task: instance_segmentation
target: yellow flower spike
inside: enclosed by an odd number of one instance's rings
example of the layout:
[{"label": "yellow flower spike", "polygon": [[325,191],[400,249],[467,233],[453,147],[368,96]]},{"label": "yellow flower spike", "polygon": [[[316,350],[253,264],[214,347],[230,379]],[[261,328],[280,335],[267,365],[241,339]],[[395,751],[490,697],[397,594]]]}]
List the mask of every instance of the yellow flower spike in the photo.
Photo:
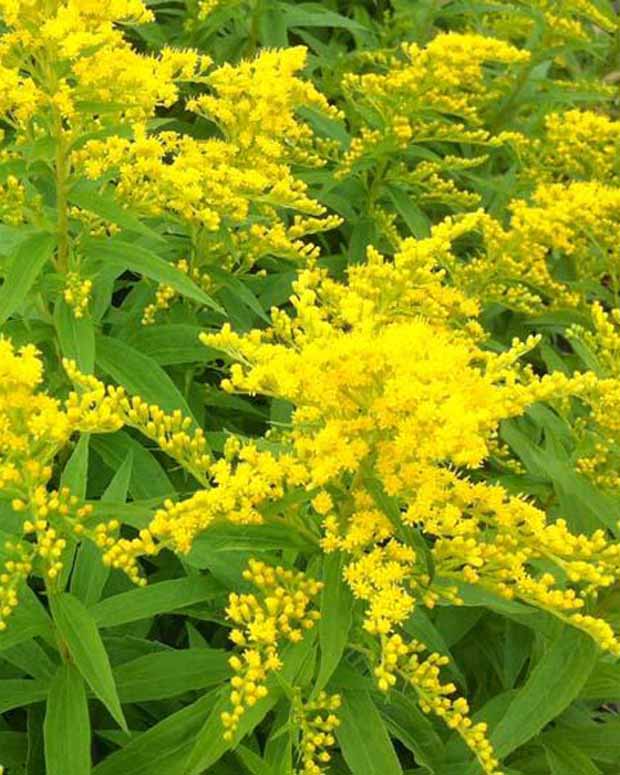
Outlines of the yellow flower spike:
[{"label": "yellow flower spike", "polygon": [[280,567],[272,567],[259,560],[250,560],[242,576],[259,590],[259,594],[241,594],[231,593],[226,611],[228,619],[236,625],[230,633],[230,640],[244,650],[238,655],[233,655],[229,660],[229,664],[236,674],[231,681],[232,690],[230,698],[234,713],[224,712],[222,718],[227,741],[232,739],[241,714],[236,712],[252,706],[268,693],[265,683],[269,674],[280,669],[279,646],[282,641],[297,642],[303,637],[301,630],[290,626],[290,622],[306,624],[306,628],[314,626],[316,611],[309,611],[313,599],[319,594],[323,584],[307,578],[302,572],[293,572]]},{"label": "yellow flower spike", "polygon": [[292,723],[299,732],[300,736],[297,746],[301,760],[301,769],[296,770],[296,775],[320,775],[329,771],[323,766],[331,760],[331,755],[328,749],[335,744],[334,730],[339,726],[340,721],[334,711],[340,707],[341,699],[338,694],[330,695],[322,691],[313,699],[303,700],[300,692],[296,692],[292,705]]}]

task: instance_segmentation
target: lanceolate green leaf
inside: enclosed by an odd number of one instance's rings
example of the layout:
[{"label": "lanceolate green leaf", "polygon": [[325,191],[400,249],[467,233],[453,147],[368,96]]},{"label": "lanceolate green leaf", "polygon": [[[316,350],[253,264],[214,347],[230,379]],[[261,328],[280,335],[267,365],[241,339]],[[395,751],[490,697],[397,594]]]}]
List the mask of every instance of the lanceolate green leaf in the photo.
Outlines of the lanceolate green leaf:
[{"label": "lanceolate green leaf", "polygon": [[574,744],[583,752],[596,761],[617,766],[620,772],[620,719],[608,713],[604,713],[598,721],[589,721],[576,725],[561,725],[540,737],[540,741],[546,746],[551,745],[555,747],[562,746],[566,740]]},{"label": "lanceolate green leaf", "polygon": [[166,717],[120,750],[112,754],[93,770],[93,775],[118,775],[124,773],[135,775],[151,775],[159,770],[167,775],[182,775],[185,771],[185,762],[201,727],[217,702],[218,694],[213,691],[208,693],[192,704]]},{"label": "lanceolate green leaf", "polygon": [[545,751],[550,770],[551,775],[601,775],[601,771],[594,763],[591,758],[572,743],[567,735],[566,739],[553,743],[549,743],[545,745]]},{"label": "lanceolate green leaf", "polygon": [[121,702],[140,702],[177,696],[186,692],[203,689],[226,681],[231,673],[228,663],[229,653],[220,650],[204,648],[182,650],[164,651],[147,655],[123,664],[114,670],[114,674]]},{"label": "lanceolate green leaf", "polygon": [[68,662],[60,667],[52,682],[47,703],[44,728],[46,775],[88,775],[91,770],[90,740],[91,734],[88,706],[84,681],[77,668]]},{"label": "lanceolate green leaf", "polygon": [[531,673],[528,679],[509,706],[504,717],[492,732],[491,741],[498,755],[504,757],[539,733],[545,725],[558,716],[579,694],[594,666],[597,650],[595,643],[588,635],[572,628],[566,628],[552,645]]},{"label": "lanceolate green leaf", "polygon": [[417,761],[435,775],[441,775],[442,771],[444,755],[444,745],[428,717],[420,709],[415,701],[397,691],[392,691],[387,702],[382,697],[376,704],[390,734],[413,752]]},{"label": "lanceolate green leaf", "polygon": [[171,323],[154,326],[146,326],[136,331],[129,341],[130,345],[163,366],[186,363],[198,362],[203,363],[222,356],[219,352],[202,344],[198,338],[203,329],[198,326]]},{"label": "lanceolate green leaf", "polygon": [[24,585],[19,591],[20,601],[18,606],[11,616],[11,626],[0,632],[0,656],[4,649],[9,649],[36,636],[42,636],[51,641],[52,637],[52,629],[51,622],[45,609],[35,594],[29,587]]},{"label": "lanceolate green leaf", "polygon": [[319,672],[315,685],[317,690],[323,689],[343,656],[346,645],[352,620],[353,597],[343,578],[344,559],[342,553],[337,552],[326,556],[323,565],[323,581],[324,585],[321,598],[321,618],[319,622],[320,664]]},{"label": "lanceolate green leaf", "polygon": [[144,447],[139,441],[124,431],[118,431],[118,433],[93,436],[91,440],[91,446],[112,471],[116,472],[126,459],[130,451],[133,457],[132,474],[129,486],[129,492],[134,499],[141,500],[152,498],[162,499],[174,495],[174,488],[164,469],[151,452]]},{"label": "lanceolate green leaf", "polygon": [[4,278],[4,282],[0,288],[0,325],[3,325],[10,316],[23,302],[45,264],[52,256],[55,245],[55,238],[47,232],[38,232],[19,242],[16,248],[7,258],[8,270]]},{"label": "lanceolate green leaf", "polygon": [[71,490],[72,494],[83,500],[86,494],[89,457],[89,442],[90,438],[88,434],[83,434],[79,439],[63,471],[61,478],[61,484],[67,487]]},{"label": "lanceolate green leaf", "polygon": [[185,416],[194,419],[188,403],[165,371],[155,361],[119,339],[100,335],[97,339],[97,365],[131,394],[140,396],[147,402],[156,404],[165,411],[181,410]]},{"label": "lanceolate green leaf", "polygon": [[55,307],[54,320],[55,327],[63,357],[70,359],[75,361],[80,371],[86,374],[93,374],[95,362],[95,331],[92,319],[86,315],[80,319],[76,318],[74,312],[63,299],[59,299]]},{"label": "lanceolate green leaf", "polygon": [[155,239],[162,240],[161,236],[145,225],[129,211],[120,206],[111,193],[103,193],[96,190],[95,185],[85,181],[81,181],[68,192],[68,200],[73,204],[83,209],[91,212],[129,231],[133,231]]},{"label": "lanceolate green leaf", "polygon": [[189,577],[165,581],[110,597],[100,602],[90,610],[99,627],[110,627],[151,617],[155,615],[175,610],[210,599],[225,592],[219,583],[209,576],[189,576]]},{"label": "lanceolate green leaf", "polygon": [[[101,549],[91,542],[86,540],[79,547],[71,578],[71,592],[88,607],[98,601],[106,581],[110,574],[110,568],[102,563]],[[130,450],[125,460],[119,469],[101,497],[101,503],[110,502],[119,502],[123,503],[126,499],[132,468],[133,454]]]},{"label": "lanceolate green leaf", "polygon": [[339,711],[341,724],[335,732],[344,758],[353,775],[401,775],[402,769],[383,720],[369,694],[362,691],[349,691],[344,693],[343,704]]},{"label": "lanceolate green leaf", "polygon": [[15,708],[23,707],[46,698],[49,688],[48,682],[39,680],[17,679],[0,680],[0,714]]},{"label": "lanceolate green leaf", "polygon": [[63,648],[66,648],[79,671],[95,694],[103,703],[120,726],[126,731],[127,727],[114,681],[109,660],[99,633],[95,619],[77,598],[67,592],[50,597],[51,609]]},{"label": "lanceolate green leaf", "polygon": [[115,240],[102,243],[95,243],[90,250],[91,255],[100,259],[108,265],[117,266],[120,273],[126,270],[131,270],[159,283],[167,284],[182,295],[219,312],[223,311],[219,305],[184,273],[152,251],[133,243]]}]

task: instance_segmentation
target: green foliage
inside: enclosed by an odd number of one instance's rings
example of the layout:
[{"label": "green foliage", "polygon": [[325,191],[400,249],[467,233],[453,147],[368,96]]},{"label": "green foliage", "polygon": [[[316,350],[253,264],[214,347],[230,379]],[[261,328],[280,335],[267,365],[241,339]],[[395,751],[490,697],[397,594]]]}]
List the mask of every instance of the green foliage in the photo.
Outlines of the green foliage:
[{"label": "green foliage", "polygon": [[[314,698],[323,690],[343,696],[329,771],[336,775],[478,775],[481,771],[456,733],[419,708],[413,687],[379,693],[367,658],[374,646],[361,625],[360,606],[343,579],[343,555],[322,553],[318,523],[309,520],[308,492],[277,503],[262,525],[219,524],[197,539],[185,556],[165,550],[141,563],[147,586],[138,587],[103,563],[95,543],[72,541],[63,549],[64,570],[55,586],[41,573],[20,591],[20,601],[0,637],[0,771],[8,775],[292,775],[300,770],[300,723],[294,712],[296,697]],[[150,0],[153,21],[122,25],[135,50],[155,55],[169,46],[207,53],[216,64],[238,63],[268,49],[304,45],[310,53],[303,74],[340,112],[326,115],[311,105],[296,110],[326,149],[326,164],[315,168],[302,158],[291,165],[313,199],[343,222],[312,237],[322,252],[317,264],[338,278],[363,261],[369,244],[391,255],[402,238],[425,239],[443,218],[482,209],[507,227],[511,200],[530,197],[546,162],[524,157],[518,145],[462,136],[424,136],[424,128],[468,119],[420,105],[411,141],[401,147],[391,141],[389,122],[400,106],[377,104],[346,86],[345,74],[363,75],[406,42],[424,46],[442,31],[506,34],[532,57],[498,76],[501,88],[472,124],[496,136],[505,129],[543,143],[545,117],[559,110],[587,108],[617,117],[620,44],[616,3],[594,0],[589,5],[617,26],[610,31],[557,2],[559,19],[582,22],[588,35],[555,34],[541,2],[454,0],[222,0],[206,15],[197,0]],[[227,356],[199,342],[199,334],[229,323],[239,333],[266,326],[272,306],[287,310],[301,256],[271,246],[247,267],[236,260],[243,250],[231,237],[269,222],[273,211],[290,227],[297,207],[266,199],[241,225],[224,224],[215,236],[170,215],[142,210],[120,195],[114,172],[55,184],[53,142],[46,129],[15,144],[16,124],[4,119],[0,130],[8,149],[0,161],[0,185],[17,175],[36,215],[13,222],[0,211],[0,332],[18,346],[35,343],[44,357],[48,393],[64,399],[71,387],[62,359],[169,412],[179,411],[205,433],[207,451],[220,457],[229,433],[275,450],[274,430],[290,427],[291,405],[268,396],[232,397],[218,388],[228,369]],[[405,633],[450,658],[443,671],[470,700],[474,722],[485,721],[506,775],[616,775],[620,770],[620,664],[583,632],[560,624],[552,613],[463,583],[460,604],[417,609],[402,626]],[[233,740],[224,739],[220,716],[230,705],[228,594],[246,591],[243,571],[251,555],[323,579],[318,630],[282,652],[282,668],[267,680],[269,692],[244,714]],[[521,465],[508,467],[499,453],[472,476],[499,484],[565,519],[573,531],[618,535],[620,496],[577,469],[591,441],[574,442],[572,425],[579,425],[582,411],[574,399],[569,420],[541,403],[501,426],[499,439]],[[48,459],[53,487],[64,486],[93,509],[87,526],[117,519],[127,540],[138,536],[167,498],[190,497],[200,485],[152,438],[129,429],[73,437],[70,450]],[[594,301],[614,307],[614,266],[584,288],[577,308],[529,311],[480,295],[488,350],[505,351],[514,338],[541,337],[528,357],[532,372],[605,370],[585,340],[567,337],[572,325],[593,331],[589,309]],[[216,120],[187,111],[184,101],[202,92],[200,77],[183,81],[174,100],[158,106],[144,123],[153,136],[169,130],[201,141],[225,136]],[[459,286],[462,266],[484,254],[479,232],[459,236],[456,263],[441,265],[449,281]],[[114,132],[106,122],[115,104],[83,101],[75,109],[96,119],[76,148]],[[0,549],[21,537],[22,518],[11,507],[11,492],[0,492]],[[586,610],[620,627],[620,591],[612,586]],[[66,293],[69,271],[92,283],[87,312],[80,318]],[[430,578],[435,573],[428,545],[414,526],[402,540],[425,558]],[[373,482],[376,506],[400,525],[401,507]],[[141,322],[162,287],[170,291],[170,302],[148,327]],[[377,133],[358,156],[347,157],[364,127]],[[548,249],[557,279],[576,268]],[[200,260],[201,273],[186,272],[178,262],[186,255]],[[437,189],[419,172],[426,163],[445,185]],[[588,256],[608,251],[591,238]],[[70,213],[69,223],[59,227],[58,212]],[[0,16],[12,4],[0,1]]]}]

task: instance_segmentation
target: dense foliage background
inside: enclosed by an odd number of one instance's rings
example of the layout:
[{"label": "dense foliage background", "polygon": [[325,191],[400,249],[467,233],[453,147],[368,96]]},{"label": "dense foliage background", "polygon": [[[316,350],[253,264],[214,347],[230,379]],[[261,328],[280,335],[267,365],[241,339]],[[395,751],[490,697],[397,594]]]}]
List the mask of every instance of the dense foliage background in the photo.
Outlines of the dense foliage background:
[{"label": "dense foliage background", "polygon": [[8,775],[187,775],[400,774],[615,775],[620,771],[620,543],[620,118],[620,19],[608,0],[328,0],[319,3],[278,0],[0,0],[0,721],[0,767]]}]

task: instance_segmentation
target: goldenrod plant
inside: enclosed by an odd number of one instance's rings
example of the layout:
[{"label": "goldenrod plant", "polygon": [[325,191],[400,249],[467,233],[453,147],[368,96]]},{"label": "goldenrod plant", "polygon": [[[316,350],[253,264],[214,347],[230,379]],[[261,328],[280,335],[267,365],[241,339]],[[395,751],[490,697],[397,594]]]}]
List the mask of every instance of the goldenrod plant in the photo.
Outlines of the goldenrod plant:
[{"label": "goldenrod plant", "polygon": [[323,0],[166,0],[0,0],[0,772],[4,775],[489,775],[617,775],[620,686],[620,373],[620,16],[608,0]]}]

